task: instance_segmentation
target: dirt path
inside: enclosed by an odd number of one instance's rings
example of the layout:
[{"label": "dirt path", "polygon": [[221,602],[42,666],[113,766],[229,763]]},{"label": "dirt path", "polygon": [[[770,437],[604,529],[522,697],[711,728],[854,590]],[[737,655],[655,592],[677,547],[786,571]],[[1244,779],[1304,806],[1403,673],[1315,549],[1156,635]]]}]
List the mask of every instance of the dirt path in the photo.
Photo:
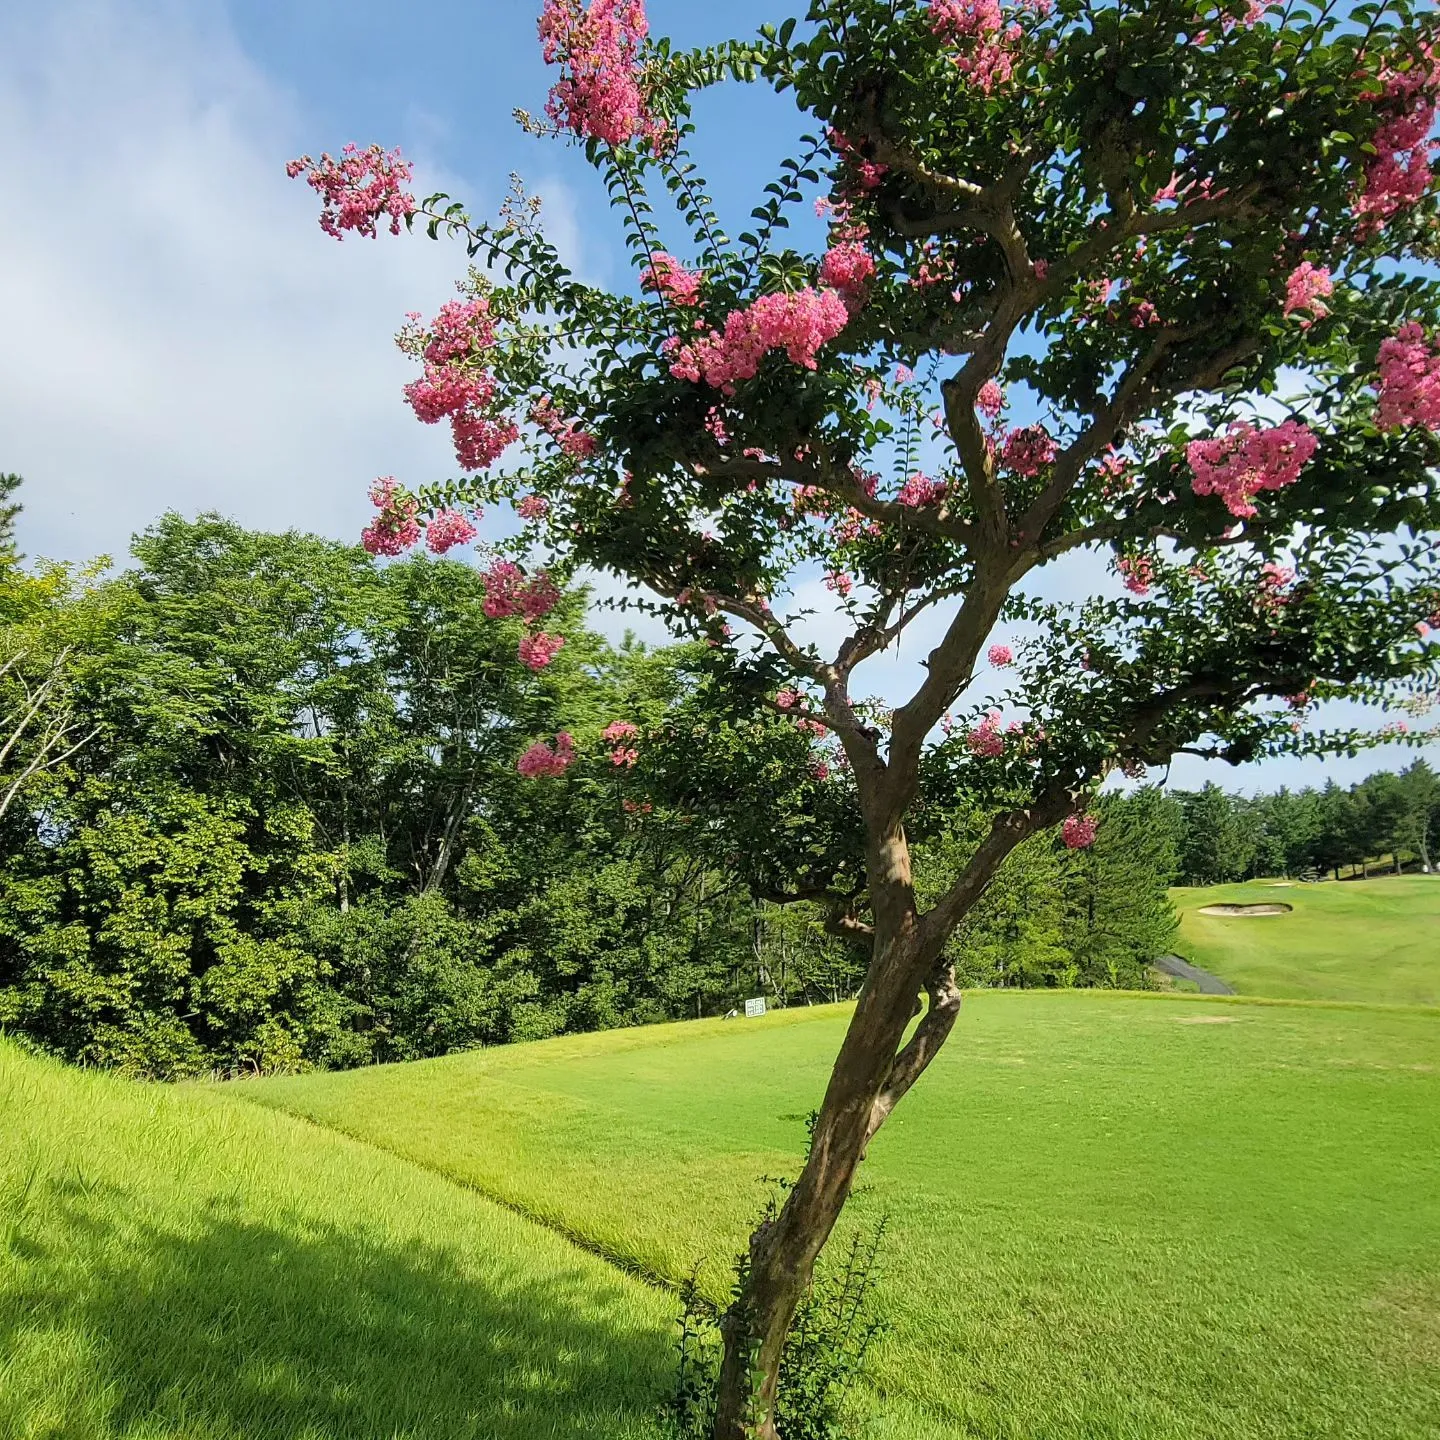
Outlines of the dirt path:
[{"label": "dirt path", "polygon": [[1202,994],[1233,995],[1235,990],[1218,977],[1207,971],[1195,966],[1175,955],[1166,955],[1154,960],[1154,966],[1172,977],[1192,981],[1197,984]]}]

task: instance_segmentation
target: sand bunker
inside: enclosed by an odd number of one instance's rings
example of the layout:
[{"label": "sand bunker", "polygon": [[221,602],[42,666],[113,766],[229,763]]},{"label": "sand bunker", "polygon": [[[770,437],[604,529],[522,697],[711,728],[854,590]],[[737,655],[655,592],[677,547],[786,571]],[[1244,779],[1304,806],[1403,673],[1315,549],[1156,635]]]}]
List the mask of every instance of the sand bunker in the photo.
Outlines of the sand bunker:
[{"label": "sand bunker", "polygon": [[1214,905],[1200,908],[1198,913],[1209,916],[1244,917],[1287,914],[1293,912],[1294,906],[1284,903],[1230,904]]}]

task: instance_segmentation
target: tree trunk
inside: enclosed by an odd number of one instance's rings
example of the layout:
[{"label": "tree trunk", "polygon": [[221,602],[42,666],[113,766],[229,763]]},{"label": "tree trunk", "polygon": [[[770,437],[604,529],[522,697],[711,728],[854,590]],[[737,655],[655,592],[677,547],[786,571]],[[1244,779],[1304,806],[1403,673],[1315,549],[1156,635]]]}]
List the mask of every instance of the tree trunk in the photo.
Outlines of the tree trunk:
[{"label": "tree trunk", "polygon": [[780,1359],[795,1311],[811,1280],[814,1264],[842,1211],[867,1144],[884,1115],[876,1115],[901,1040],[916,1011],[919,975],[925,966],[913,934],[876,935],[876,959],[838,1057],[816,1123],[810,1157],[778,1216],[760,1227],[751,1239],[749,1269],[741,1296],[724,1320],[725,1350],[719,1386],[715,1440],[777,1440],[774,1413]]},{"label": "tree trunk", "polygon": [[[817,1117],[809,1158],[777,1217],[763,1224],[751,1238],[748,1270],[740,1294],[722,1322],[725,1345],[717,1396],[715,1440],[779,1440],[775,1416],[780,1359],[796,1309],[812,1277],[814,1264],[839,1218],[870,1139],[942,1044],[959,1012],[960,994],[948,972],[936,972],[944,935],[921,928],[916,911],[908,845],[897,823],[870,844],[868,859],[874,928],[871,964]],[[931,1010],[902,1051],[906,1029],[919,1012],[920,991],[929,986]]]}]

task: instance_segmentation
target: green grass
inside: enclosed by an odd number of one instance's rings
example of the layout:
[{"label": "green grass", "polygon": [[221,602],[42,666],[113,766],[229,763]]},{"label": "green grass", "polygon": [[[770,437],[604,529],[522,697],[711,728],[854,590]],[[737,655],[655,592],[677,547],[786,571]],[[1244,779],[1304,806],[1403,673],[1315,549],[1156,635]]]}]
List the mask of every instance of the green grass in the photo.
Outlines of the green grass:
[{"label": "green grass", "polygon": [[[1413,876],[1278,887],[1264,882],[1171,892],[1181,921],[1176,953],[1225,979],[1241,994],[1297,999],[1324,999],[1412,1005],[1440,1005],[1440,877]],[[1204,905],[1274,903],[1293,905],[1293,914],[1257,917],[1214,917],[1197,913]]]},{"label": "green grass", "polygon": [[[859,1222],[890,1216],[881,1294],[893,1331],[876,1356],[877,1438],[999,1440],[1431,1440],[1440,1435],[1440,1017],[1430,1013],[1056,992],[974,995],[950,1046],[873,1146],[853,1213]],[[566,1039],[393,1068],[251,1083],[238,1093],[356,1136],[529,1211],[647,1269],[678,1279],[701,1256],[716,1290],[767,1189],[758,1176],[793,1173],[846,1016],[833,1009]]]},{"label": "green grass", "polygon": [[148,1088],[27,1058],[0,1041],[0,1437],[10,1440],[532,1440],[536,1437],[653,1437],[655,1401],[669,1383],[671,1301],[492,1203],[401,1160],[225,1094]]}]

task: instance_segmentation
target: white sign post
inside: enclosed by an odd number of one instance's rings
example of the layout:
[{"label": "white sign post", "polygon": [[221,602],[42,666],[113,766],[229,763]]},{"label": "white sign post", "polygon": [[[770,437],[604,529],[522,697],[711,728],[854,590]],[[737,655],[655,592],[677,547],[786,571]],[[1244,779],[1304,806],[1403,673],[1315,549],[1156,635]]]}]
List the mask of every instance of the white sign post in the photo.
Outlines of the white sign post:
[{"label": "white sign post", "polygon": [[745,1003],[745,1018],[756,1018],[763,1017],[766,1013],[766,1000],[762,998],[747,999]]}]

